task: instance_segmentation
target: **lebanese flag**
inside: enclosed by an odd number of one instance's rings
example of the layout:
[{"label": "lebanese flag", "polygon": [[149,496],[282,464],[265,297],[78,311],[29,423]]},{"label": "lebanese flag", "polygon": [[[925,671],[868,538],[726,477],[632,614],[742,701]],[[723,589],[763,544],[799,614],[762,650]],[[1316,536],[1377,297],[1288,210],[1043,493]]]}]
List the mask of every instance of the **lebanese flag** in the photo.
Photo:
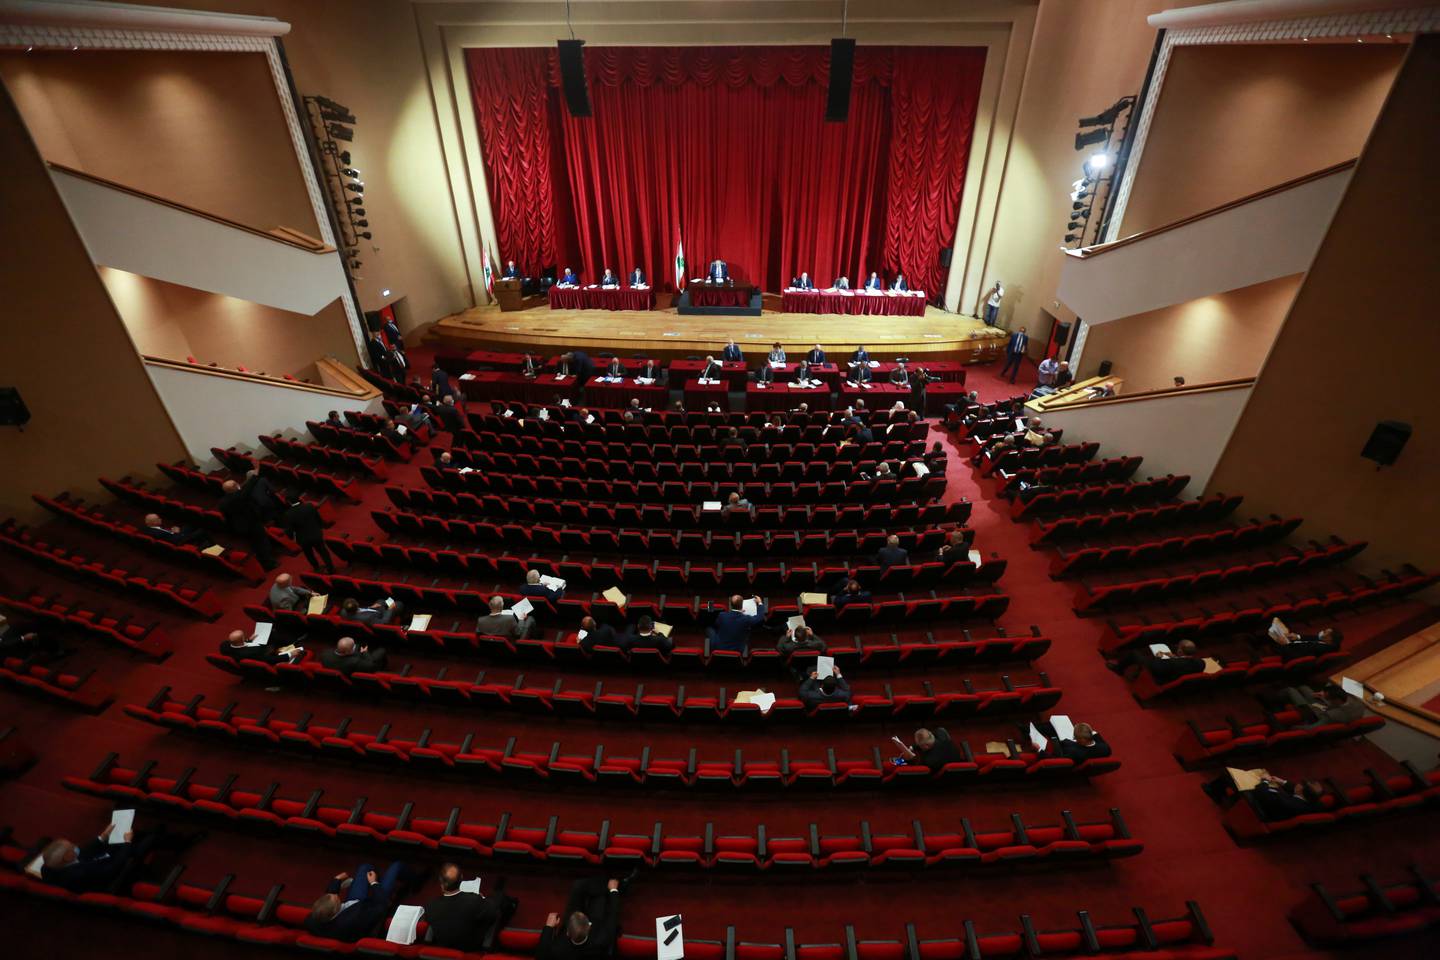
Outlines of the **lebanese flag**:
[{"label": "lebanese flag", "polygon": [[488,244],[484,246],[483,257],[483,274],[484,284],[488,295],[493,299],[494,294],[492,261],[489,249]]},{"label": "lebanese flag", "polygon": [[674,268],[675,284],[677,291],[683,291],[685,287],[686,276],[685,271],[685,259],[683,249],[683,241],[677,239],[677,248],[674,263]]}]

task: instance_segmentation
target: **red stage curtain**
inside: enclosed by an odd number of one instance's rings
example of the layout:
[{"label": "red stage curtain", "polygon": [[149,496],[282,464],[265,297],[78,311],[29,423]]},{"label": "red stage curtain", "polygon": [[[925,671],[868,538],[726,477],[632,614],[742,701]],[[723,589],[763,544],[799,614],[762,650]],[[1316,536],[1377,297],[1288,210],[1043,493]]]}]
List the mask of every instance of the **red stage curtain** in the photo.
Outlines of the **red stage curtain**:
[{"label": "red stage curtain", "polygon": [[984,50],[969,48],[859,48],[848,122],[823,123],[828,57],[827,48],[606,48],[585,50],[594,118],[575,119],[557,104],[558,67],[551,49],[471,49],[467,55],[502,258],[515,257],[528,271],[569,264],[593,281],[607,265],[622,274],[638,264],[658,285],[669,286],[676,240],[683,235],[690,276],[701,274],[712,258],[726,259],[735,278],[776,290],[803,269],[823,285],[843,273],[856,285],[873,269],[888,278],[902,269],[913,287],[939,292],[938,250],[952,242],[983,66]]}]

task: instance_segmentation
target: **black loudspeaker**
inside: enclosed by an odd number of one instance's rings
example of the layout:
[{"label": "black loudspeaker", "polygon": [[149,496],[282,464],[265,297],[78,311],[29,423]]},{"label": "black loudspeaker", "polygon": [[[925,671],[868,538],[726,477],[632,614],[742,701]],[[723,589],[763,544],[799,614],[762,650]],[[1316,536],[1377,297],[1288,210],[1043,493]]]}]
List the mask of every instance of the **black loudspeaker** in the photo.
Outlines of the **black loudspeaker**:
[{"label": "black loudspeaker", "polygon": [[1101,377],[1106,377],[1110,375],[1112,368],[1112,362],[1108,360],[1104,360],[1100,364],[1097,370],[1096,376]]},{"label": "black loudspeaker", "polygon": [[583,40],[566,40],[562,39],[557,41],[563,94],[570,113],[575,117],[591,117],[592,113],[583,61]]},{"label": "black loudspeaker", "polygon": [[940,249],[938,257],[940,267],[948,270],[951,266],[953,251],[953,247],[944,247]]},{"label": "black loudspeaker", "polygon": [[855,39],[836,38],[832,40],[831,45],[826,114],[824,119],[828,122],[844,122],[848,117],[853,79]]},{"label": "black loudspeaker", "polygon": [[1068,322],[1057,322],[1055,329],[1054,342],[1057,346],[1064,346],[1068,342],[1072,325]]},{"label": "black loudspeaker", "polygon": [[1410,424],[1398,421],[1381,421],[1376,426],[1361,452],[1361,456],[1374,461],[1383,466],[1394,464],[1413,432]]},{"label": "black loudspeaker", "polygon": [[30,419],[30,414],[17,388],[11,387],[0,387],[0,426],[8,426],[23,427]]}]

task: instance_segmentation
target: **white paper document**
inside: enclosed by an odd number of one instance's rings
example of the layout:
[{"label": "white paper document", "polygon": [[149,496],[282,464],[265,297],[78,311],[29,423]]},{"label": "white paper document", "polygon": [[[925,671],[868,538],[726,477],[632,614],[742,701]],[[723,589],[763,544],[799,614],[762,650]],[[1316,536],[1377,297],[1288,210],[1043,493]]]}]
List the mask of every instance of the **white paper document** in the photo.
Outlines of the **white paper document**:
[{"label": "white paper document", "polygon": [[619,587],[613,587],[606,590],[602,595],[603,598],[619,607],[624,607],[627,602],[627,597]]},{"label": "white paper document", "polygon": [[926,476],[931,472],[929,467],[922,462],[916,460],[913,464],[917,477],[922,477]]},{"label": "white paper document", "polygon": [[540,578],[540,583],[551,590],[564,591],[567,585],[565,580],[558,577],[543,574]]},{"label": "white paper document", "polygon": [[833,657],[821,655],[816,657],[816,669],[817,679],[824,679],[830,677],[834,674],[835,659]]},{"label": "white paper document", "polygon": [[718,501],[704,501],[702,504],[702,511],[713,512],[722,510],[722,502]]},{"label": "white paper document", "polygon": [[682,918],[680,914],[656,918],[656,942],[657,960],[681,960],[684,956],[684,943],[682,929]]},{"label": "white paper document", "polygon": [[563,373],[558,373],[554,375],[554,381],[563,381],[567,375]]},{"label": "white paper document", "polygon": [[268,644],[274,625],[272,622],[256,622],[253,634],[245,646],[260,646]]},{"label": "white paper document", "polygon": [[743,600],[742,611],[746,616],[755,616],[758,612],[758,602],[753,598]]},{"label": "white paper document", "polygon": [[473,373],[468,372],[461,375],[459,379],[463,381],[468,381],[477,379]]},{"label": "white paper document", "polygon": [[1278,618],[1273,618],[1267,632],[1270,637],[1277,643],[1282,645],[1288,643],[1288,631],[1284,623]]},{"label": "white paper document", "polygon": [[462,881],[458,888],[460,892],[479,894],[481,893],[481,877],[476,877],[471,879]]},{"label": "white paper document", "polygon": [[538,419],[544,421],[548,421],[550,417],[548,409],[544,408],[541,408],[538,413]]},{"label": "white paper document", "polygon": [[507,408],[502,412],[502,416],[509,418],[514,416],[513,410]]},{"label": "white paper document", "polygon": [[465,475],[474,472],[474,468],[466,466],[468,467],[461,467],[457,472],[461,475]]},{"label": "white paper document", "polygon": [[1037,751],[1043,751],[1047,745],[1047,740],[1040,732],[1033,722],[1029,726],[1029,737],[1032,744]]},{"label": "white paper document", "polygon": [[1058,739],[1063,740],[1074,740],[1074,725],[1070,718],[1064,715],[1054,715],[1050,718],[1050,722],[1056,732]]},{"label": "white paper document", "polygon": [[387,930],[386,941],[406,945],[415,943],[418,924],[424,912],[423,907],[412,905],[399,905],[396,910]]},{"label": "white paper document", "polygon": [[522,598],[517,602],[508,611],[518,619],[522,619],[529,615],[534,608],[528,598]]},{"label": "white paper document", "polygon": [[983,560],[981,552],[978,550],[972,549],[968,551],[968,560],[978,567],[978,566],[982,565]]},{"label": "white paper document", "polygon": [[43,855],[38,855],[24,867],[26,873],[38,879],[42,877],[42,873],[44,861]]},{"label": "white paper document", "polygon": [[1348,694],[1363,700],[1365,691],[1364,686],[1361,682],[1348,677],[1342,677],[1340,685],[1343,691]]},{"label": "white paper document", "polygon": [[411,631],[416,631],[423,632],[427,630],[432,619],[432,615],[426,614],[415,614],[412,619],[407,629]]},{"label": "white paper document", "polygon": [[108,843],[112,845],[122,844],[126,842],[125,835],[132,830],[135,813],[135,809],[122,809],[113,812],[111,822],[114,828],[108,838]]},{"label": "white paper document", "polygon": [[560,401],[560,406],[567,409],[571,407],[571,403],[569,399],[563,398]]},{"label": "white paper document", "polygon": [[787,619],[787,629],[793,631],[806,625],[803,615],[795,615]]}]

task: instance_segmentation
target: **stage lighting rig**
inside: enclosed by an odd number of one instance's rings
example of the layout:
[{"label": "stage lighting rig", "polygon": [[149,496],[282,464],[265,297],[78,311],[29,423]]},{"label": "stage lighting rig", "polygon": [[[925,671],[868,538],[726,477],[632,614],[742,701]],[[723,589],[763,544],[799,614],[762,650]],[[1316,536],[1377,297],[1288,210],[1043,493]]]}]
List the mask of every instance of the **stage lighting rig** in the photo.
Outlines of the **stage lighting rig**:
[{"label": "stage lighting rig", "polygon": [[353,280],[362,263],[360,246],[362,241],[373,241],[373,233],[368,230],[369,225],[363,205],[365,185],[349,149],[341,149],[340,143],[353,143],[358,119],[348,107],[325,96],[311,95],[302,98],[310,124],[314,147],[332,214],[332,220],[337,236],[337,245],[343,252],[342,260]]},{"label": "stage lighting rig", "polygon": [[1074,149],[1088,153],[1082,164],[1082,177],[1074,181],[1068,197],[1070,201],[1064,245],[1077,244],[1083,247],[1092,229],[1096,240],[1104,235],[1114,184],[1122,172],[1126,154],[1124,144],[1128,137],[1136,97],[1126,95],[1096,114],[1077,119],[1078,132],[1074,136]]}]

